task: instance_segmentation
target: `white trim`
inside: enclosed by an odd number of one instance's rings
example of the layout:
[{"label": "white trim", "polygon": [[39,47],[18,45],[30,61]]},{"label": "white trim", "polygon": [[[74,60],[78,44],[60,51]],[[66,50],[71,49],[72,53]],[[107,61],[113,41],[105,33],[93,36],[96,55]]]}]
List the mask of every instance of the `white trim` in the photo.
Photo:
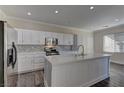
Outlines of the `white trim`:
[{"label": "white trim", "polygon": [[44,77],[44,85],[45,87],[49,87],[46,80],[45,79]]},{"label": "white trim", "polygon": [[2,21],[6,21],[6,16],[4,12],[0,9],[0,20]]},{"label": "white trim", "polygon": [[56,27],[68,29],[73,30],[83,31],[86,32],[91,32],[89,30],[77,28],[73,27],[65,26],[54,24],[47,23],[39,21],[32,20],[21,18],[9,16],[7,16],[8,21],[10,19],[14,19],[12,20],[16,19],[14,20],[20,20],[29,22],[38,23],[42,25],[46,25]]},{"label": "white trim", "polygon": [[[79,86],[76,87],[89,87],[103,80],[110,77],[109,76],[108,74],[101,76],[93,80]],[[45,79],[44,77],[44,83],[45,87],[49,87]],[[56,87],[57,87],[57,86],[56,85]]]},{"label": "white trim", "polygon": [[124,65],[124,62],[112,60],[109,61],[112,63],[116,63],[117,64]]},{"label": "white trim", "polygon": [[109,78],[109,75],[107,74],[102,76],[101,76],[93,80],[81,85],[80,87],[88,87],[93,85],[107,78]]},{"label": "white trim", "polygon": [[8,75],[7,68],[7,23],[4,23],[4,86],[7,87],[7,73]]}]

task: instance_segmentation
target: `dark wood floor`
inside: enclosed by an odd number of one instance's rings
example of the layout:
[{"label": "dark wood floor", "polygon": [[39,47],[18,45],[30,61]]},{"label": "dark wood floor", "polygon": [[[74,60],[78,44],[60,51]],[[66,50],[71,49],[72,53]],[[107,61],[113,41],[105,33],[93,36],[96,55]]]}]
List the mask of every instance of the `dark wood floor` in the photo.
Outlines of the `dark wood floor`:
[{"label": "dark wood floor", "polygon": [[8,78],[8,82],[7,80],[8,84],[8,87],[44,87],[43,72],[42,70],[35,70],[37,71],[33,71],[25,73],[20,74],[16,75],[18,74],[13,75],[9,75]]},{"label": "dark wood floor", "polygon": [[124,87],[124,65],[114,64],[116,63],[111,63],[110,68],[110,78],[109,78],[98,83],[90,87]]}]

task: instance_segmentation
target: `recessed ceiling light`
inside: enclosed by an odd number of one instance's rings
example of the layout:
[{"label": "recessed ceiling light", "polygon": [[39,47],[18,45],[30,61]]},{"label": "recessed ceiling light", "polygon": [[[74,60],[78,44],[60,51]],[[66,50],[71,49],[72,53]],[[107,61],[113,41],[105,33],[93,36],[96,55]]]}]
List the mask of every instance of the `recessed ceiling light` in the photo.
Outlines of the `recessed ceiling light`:
[{"label": "recessed ceiling light", "polygon": [[31,12],[28,12],[27,15],[31,15]]},{"label": "recessed ceiling light", "polygon": [[104,25],[103,27],[110,27],[108,25]]},{"label": "recessed ceiling light", "polygon": [[90,10],[93,10],[95,8],[92,6],[91,5]]},{"label": "recessed ceiling light", "polygon": [[60,12],[56,10],[56,11],[53,12],[56,14],[58,14]]},{"label": "recessed ceiling light", "polygon": [[120,19],[115,19],[116,22],[120,21],[118,20]]}]

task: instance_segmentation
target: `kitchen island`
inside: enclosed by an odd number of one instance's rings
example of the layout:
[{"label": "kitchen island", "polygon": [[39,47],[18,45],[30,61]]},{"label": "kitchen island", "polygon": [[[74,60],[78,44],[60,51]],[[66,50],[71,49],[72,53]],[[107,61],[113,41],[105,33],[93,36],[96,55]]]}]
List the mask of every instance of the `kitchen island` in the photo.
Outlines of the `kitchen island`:
[{"label": "kitchen island", "polygon": [[109,61],[110,55],[106,54],[89,54],[82,56],[77,56],[74,54],[71,54],[67,55],[60,55],[50,56],[46,56],[46,59],[44,71],[44,80],[45,86],[54,87],[85,87],[90,86],[105,79],[109,77]]}]

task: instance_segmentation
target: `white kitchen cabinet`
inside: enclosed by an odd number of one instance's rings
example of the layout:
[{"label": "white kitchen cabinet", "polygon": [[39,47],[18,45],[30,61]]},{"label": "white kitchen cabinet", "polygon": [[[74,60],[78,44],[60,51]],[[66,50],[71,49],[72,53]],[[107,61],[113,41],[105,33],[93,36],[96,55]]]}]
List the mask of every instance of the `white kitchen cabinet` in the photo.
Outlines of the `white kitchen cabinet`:
[{"label": "white kitchen cabinet", "polygon": [[28,44],[32,45],[37,45],[41,44],[41,31],[25,30],[23,29],[17,29],[18,33],[18,44],[20,44],[27,45],[25,44],[30,45]]},{"label": "white kitchen cabinet", "polygon": [[41,31],[31,31],[31,41],[32,43],[30,44],[36,44],[37,45],[41,44],[40,41],[40,39]]},{"label": "white kitchen cabinet", "polygon": [[61,33],[57,33],[58,41],[58,45],[64,45],[63,38],[63,34]]},{"label": "white kitchen cabinet", "polygon": [[73,35],[71,34],[63,34],[63,44],[66,45],[73,45]]},{"label": "white kitchen cabinet", "polygon": [[33,60],[33,57],[30,55],[31,56],[27,55],[22,55],[18,57],[18,70],[20,73],[25,72],[31,71],[33,67],[33,62],[32,64]]},{"label": "white kitchen cabinet", "polygon": [[12,41],[13,42],[17,44],[17,31],[16,30],[12,28],[8,28],[7,31],[7,43],[8,45],[12,45]]},{"label": "white kitchen cabinet", "polygon": [[44,45],[45,43],[45,34],[46,32],[41,31],[40,34],[40,44]]},{"label": "white kitchen cabinet", "polygon": [[43,56],[39,55],[35,55],[34,58],[33,65],[33,69],[41,69],[45,66],[44,65],[45,60]]},{"label": "white kitchen cabinet", "polygon": [[17,44],[22,45],[23,43],[23,29],[21,29],[15,28],[17,35]]},{"label": "white kitchen cabinet", "polygon": [[58,45],[73,45],[73,35],[72,34],[68,34],[58,33],[53,32],[39,31],[29,30],[21,29],[17,29],[18,38],[17,41],[18,39],[18,44],[29,45],[44,45],[45,43],[45,38],[57,38],[58,40]]},{"label": "white kitchen cabinet", "polygon": [[21,30],[17,30],[18,35],[18,39],[17,42],[18,40],[17,44],[21,44],[19,45],[23,44],[23,31]]},{"label": "white kitchen cabinet", "polygon": [[88,71],[87,72],[89,76],[88,79],[88,81],[92,79],[95,79],[93,80],[98,79],[96,77],[102,76],[103,77],[108,74],[109,74],[109,60],[105,58],[100,58],[98,59],[94,59],[95,65],[92,61],[91,63],[87,63],[88,65]]},{"label": "white kitchen cabinet", "polygon": [[32,32],[29,30],[23,30],[23,41],[22,39],[23,43],[24,44],[33,44],[32,41]]},{"label": "white kitchen cabinet", "polygon": [[45,34],[45,38],[52,38],[53,37],[52,32],[46,32]]},{"label": "white kitchen cabinet", "polygon": [[28,53],[24,54],[22,53],[18,55],[18,68],[17,66],[18,70],[16,70],[20,73],[23,73],[28,72],[34,70],[43,69],[44,67],[44,61],[45,63],[44,55],[46,54],[38,53]]}]

